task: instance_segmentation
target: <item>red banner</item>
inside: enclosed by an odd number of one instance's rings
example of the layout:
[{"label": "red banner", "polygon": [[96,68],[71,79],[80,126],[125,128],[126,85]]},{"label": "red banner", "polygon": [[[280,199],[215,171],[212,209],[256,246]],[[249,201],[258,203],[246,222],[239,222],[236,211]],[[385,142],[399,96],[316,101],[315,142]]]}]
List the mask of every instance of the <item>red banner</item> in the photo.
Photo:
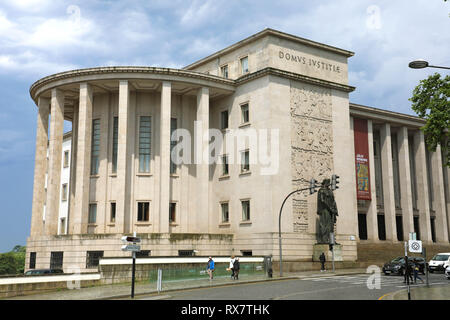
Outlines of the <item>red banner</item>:
[{"label": "red banner", "polygon": [[354,137],[355,157],[356,177],[357,199],[360,200],[371,200],[370,182],[369,159],[368,131],[367,120],[363,119],[354,118]]}]

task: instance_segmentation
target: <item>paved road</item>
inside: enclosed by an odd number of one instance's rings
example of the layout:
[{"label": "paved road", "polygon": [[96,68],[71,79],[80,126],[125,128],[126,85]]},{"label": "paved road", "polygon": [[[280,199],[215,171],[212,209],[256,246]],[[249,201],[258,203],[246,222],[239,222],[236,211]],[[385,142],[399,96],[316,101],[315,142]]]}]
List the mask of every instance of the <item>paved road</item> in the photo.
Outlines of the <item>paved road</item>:
[{"label": "paved road", "polygon": [[[375,300],[389,293],[405,289],[406,287],[401,276],[389,276],[381,275],[378,288],[372,289],[368,289],[368,283],[376,288],[377,284],[368,274],[362,274],[360,275],[334,276],[315,278],[310,278],[266,281],[266,282],[244,284],[240,285],[193,289],[173,292],[169,292],[164,298],[168,299],[183,300],[292,300]],[[430,285],[450,285],[450,281],[446,279],[444,275],[439,273],[434,273],[429,276]],[[419,282],[411,288],[425,285]],[[152,299],[152,297],[140,297],[140,299]],[[421,277],[425,280],[425,276]]]}]

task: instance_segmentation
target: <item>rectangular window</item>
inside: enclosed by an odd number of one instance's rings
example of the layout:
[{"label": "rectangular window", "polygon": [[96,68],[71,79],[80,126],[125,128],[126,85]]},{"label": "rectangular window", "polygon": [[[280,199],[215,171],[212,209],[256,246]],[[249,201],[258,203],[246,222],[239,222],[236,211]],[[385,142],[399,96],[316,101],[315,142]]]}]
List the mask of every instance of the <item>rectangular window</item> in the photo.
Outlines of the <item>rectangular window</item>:
[{"label": "rectangular window", "polygon": [[250,219],[250,200],[241,200],[242,210],[242,221],[249,221]]},{"label": "rectangular window", "polygon": [[[170,146],[171,154],[174,147],[175,147],[177,143],[177,139],[174,135],[174,132],[177,128],[177,119],[175,118],[171,118],[170,128],[171,136]],[[170,174],[175,174],[176,172],[177,167],[175,163],[172,158],[172,154],[170,157]],[[172,139],[173,137],[173,141]]]},{"label": "rectangular window", "polygon": [[252,256],[252,251],[250,250],[241,250],[242,256]]},{"label": "rectangular window", "polygon": [[176,221],[176,203],[172,202],[169,205],[169,222],[172,223]]},{"label": "rectangular window", "polygon": [[59,252],[51,252],[50,263],[50,269],[54,270],[55,269],[62,269],[63,265],[63,252],[61,251],[57,251]]},{"label": "rectangular window", "polygon": [[227,129],[229,125],[228,123],[229,117],[228,110],[226,110],[221,112],[221,129],[223,130]]},{"label": "rectangular window", "polygon": [[228,157],[227,155],[223,155],[222,158],[222,175],[224,176],[229,175],[229,170]]},{"label": "rectangular window", "polygon": [[35,269],[36,265],[36,252],[30,252],[29,269]]},{"label": "rectangular window", "polygon": [[111,223],[115,223],[116,217],[116,202],[111,202],[110,205],[110,221]]},{"label": "rectangular window", "polygon": [[229,203],[227,202],[225,203],[221,203],[221,219],[222,223],[228,223],[229,221]]},{"label": "rectangular window", "polygon": [[249,104],[247,103],[241,105],[241,123],[244,124],[249,122]]},{"label": "rectangular window", "polygon": [[136,258],[143,258],[150,257],[151,253],[151,250],[142,250],[138,252],[136,252]]},{"label": "rectangular window", "polygon": [[178,255],[181,256],[194,256],[194,250],[178,250]]},{"label": "rectangular window", "polygon": [[362,213],[358,213],[358,224],[359,236],[360,240],[367,240],[367,223],[366,214]]},{"label": "rectangular window", "polygon": [[227,78],[228,78],[228,65],[225,65],[221,67],[221,73],[222,77]]},{"label": "rectangular window", "polygon": [[113,141],[112,150],[112,173],[116,173],[117,171],[117,166],[118,146],[118,117],[114,117],[113,122]]},{"label": "rectangular window", "polygon": [[245,74],[249,72],[248,65],[248,56],[240,59],[241,65],[241,70],[242,74]]},{"label": "rectangular window", "polygon": [[249,162],[249,151],[247,150],[242,152],[241,153],[241,173],[245,173],[250,171]]},{"label": "rectangular window", "polygon": [[87,251],[86,260],[86,268],[96,268],[98,267],[100,258],[102,258],[104,254],[104,251]]},{"label": "rectangular window", "polygon": [[62,192],[61,196],[61,200],[63,201],[67,201],[67,186],[68,186],[67,184],[63,184],[61,190],[62,188],[61,192]]},{"label": "rectangular window", "polygon": [[97,204],[89,204],[89,212],[88,223],[96,223],[97,208]]},{"label": "rectangular window", "polygon": [[140,116],[139,139],[139,173],[146,173],[150,172],[150,165],[151,143],[151,116]]},{"label": "rectangular window", "polygon": [[149,207],[150,203],[148,202],[138,202],[138,210],[137,221],[141,222],[145,221],[149,221]]},{"label": "rectangular window", "polygon": [[63,164],[64,168],[65,168],[69,166],[69,150],[65,150],[67,151],[64,151],[64,166]]},{"label": "rectangular window", "polygon": [[94,121],[93,119],[92,132],[92,136],[91,157],[91,175],[96,175],[98,174],[99,166],[100,144],[100,119],[95,119]]}]

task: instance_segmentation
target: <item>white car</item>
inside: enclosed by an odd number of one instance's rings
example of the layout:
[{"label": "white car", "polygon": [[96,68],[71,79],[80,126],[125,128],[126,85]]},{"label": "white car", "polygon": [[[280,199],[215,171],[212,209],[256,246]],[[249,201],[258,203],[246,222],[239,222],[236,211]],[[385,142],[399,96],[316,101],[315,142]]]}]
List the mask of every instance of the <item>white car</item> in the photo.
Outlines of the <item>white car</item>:
[{"label": "white car", "polygon": [[450,256],[448,259],[444,264],[444,270],[446,270],[448,266],[449,268],[450,264]]},{"label": "white car", "polygon": [[450,258],[450,253],[437,253],[429,262],[429,272],[431,273],[435,271],[444,271],[447,269],[443,266],[445,265],[448,265],[448,262]]},{"label": "white car", "polygon": [[448,266],[445,271],[445,274],[448,280],[450,280],[450,266]]}]

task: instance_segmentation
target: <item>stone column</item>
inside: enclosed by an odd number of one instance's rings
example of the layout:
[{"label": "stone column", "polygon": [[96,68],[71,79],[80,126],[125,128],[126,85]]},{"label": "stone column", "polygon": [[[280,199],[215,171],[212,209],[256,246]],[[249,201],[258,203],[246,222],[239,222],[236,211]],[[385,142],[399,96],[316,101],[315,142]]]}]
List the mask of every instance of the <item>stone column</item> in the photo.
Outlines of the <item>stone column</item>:
[{"label": "stone column", "polygon": [[426,243],[431,243],[432,241],[430,217],[430,210],[427,171],[426,158],[426,154],[424,138],[423,131],[417,130],[414,134],[414,149],[416,169],[417,189],[418,198],[417,200],[417,204],[419,212],[419,220],[421,239],[423,241]]},{"label": "stone column", "polygon": [[398,158],[399,166],[400,188],[401,196],[402,220],[403,224],[403,239],[409,239],[409,233],[414,231],[413,208],[412,198],[410,166],[409,153],[408,130],[406,127],[401,127],[397,134],[397,143],[399,150],[399,160]]},{"label": "stone column", "polygon": [[197,229],[207,233],[209,229],[209,168],[208,161],[209,139],[209,88],[205,87],[201,87],[197,93],[197,104],[196,121],[197,121],[194,132],[196,148],[194,157],[196,162],[197,177],[196,212],[197,213],[196,220]]},{"label": "stone column", "polygon": [[127,185],[128,177],[128,168],[130,164],[128,161],[128,154],[129,150],[127,141],[129,125],[128,127],[130,112],[129,113],[130,106],[130,90],[128,80],[121,80],[119,84],[118,121],[118,144],[117,167],[117,176],[116,180],[118,193],[117,192],[116,213],[116,221],[115,225],[116,233],[125,233],[129,232],[131,225],[131,217],[132,215],[129,209],[129,186]]},{"label": "stone column", "polygon": [[368,135],[369,157],[369,166],[371,197],[371,201],[367,213],[367,225],[368,239],[376,242],[379,240],[378,235],[377,207],[376,187],[375,168],[374,150],[373,133],[373,124],[372,120],[368,120]]},{"label": "stone column", "polygon": [[57,233],[59,211],[61,183],[62,150],[64,119],[64,93],[59,89],[52,89],[51,106],[50,128],[49,151],[48,173],[47,188],[46,214],[45,221],[45,235],[56,235]]},{"label": "stone column", "polygon": [[[443,159],[442,158],[443,168],[444,186],[446,202],[447,212],[447,218],[448,232],[450,233],[450,167],[449,167],[445,165],[446,157],[445,153],[443,151],[442,155]],[[448,138],[445,142],[448,146],[450,146],[449,144],[450,142]],[[450,150],[446,151],[450,153]],[[450,234],[449,235],[450,238]]]},{"label": "stone column", "polygon": [[442,156],[441,149],[440,145],[438,145],[435,152],[431,153],[433,183],[434,197],[434,208],[436,212],[436,241],[448,243],[449,242],[448,231],[446,208],[445,197],[444,184],[442,162]]},{"label": "stone column", "polygon": [[45,98],[40,97],[38,101],[38,113],[37,117],[36,140],[35,159],[34,178],[33,193],[32,212],[31,231],[30,233],[31,237],[41,235],[43,234],[43,211],[45,199],[45,179],[47,167],[47,153],[48,131],[49,118],[50,104],[50,100]]},{"label": "stone column", "polygon": [[160,180],[159,227],[159,233],[169,233],[169,212],[170,190],[170,140],[171,134],[170,130],[171,118],[171,83],[166,81],[162,82],[161,97],[160,124]]},{"label": "stone column", "polygon": [[91,161],[92,126],[93,93],[90,85],[86,83],[81,83],[80,86],[77,137],[76,166],[76,172],[77,176],[75,188],[75,196],[74,213],[72,219],[72,229],[74,234],[78,234],[87,233],[87,228],[89,205],[90,173]]},{"label": "stone column", "polygon": [[393,242],[397,241],[396,222],[396,216],[394,191],[393,168],[392,157],[391,136],[390,123],[386,123],[381,126],[380,131],[381,156],[382,166],[383,193],[384,205],[384,211],[386,230],[386,240],[393,241]]},{"label": "stone column", "polygon": [[75,205],[75,201],[76,177],[77,155],[78,133],[78,119],[79,101],[74,106],[73,116],[72,123],[72,130],[71,149],[70,172],[70,184],[69,191],[70,189],[69,205],[69,209],[67,221],[67,229],[69,234],[72,234],[74,230],[73,223],[72,219],[74,215]]}]

